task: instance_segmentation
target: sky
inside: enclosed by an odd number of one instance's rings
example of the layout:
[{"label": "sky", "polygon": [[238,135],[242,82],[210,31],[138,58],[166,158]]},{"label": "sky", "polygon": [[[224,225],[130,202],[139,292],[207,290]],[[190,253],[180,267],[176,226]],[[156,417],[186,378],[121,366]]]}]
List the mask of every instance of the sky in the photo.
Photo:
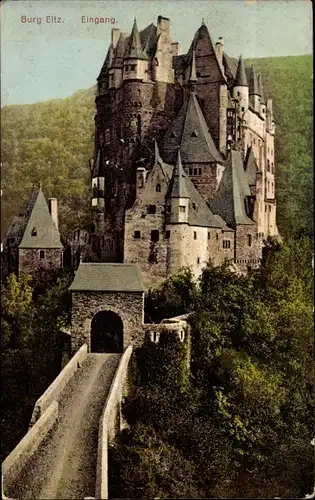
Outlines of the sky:
[{"label": "sky", "polygon": [[[221,35],[224,39],[225,51],[234,58],[242,54],[246,58],[312,54],[312,5],[310,0],[171,0],[115,0],[111,1],[97,0],[4,0],[1,7],[1,106],[32,103],[55,98],[65,98],[80,89],[85,89],[94,85],[105,57],[110,41],[112,27],[119,28],[124,32],[130,33],[135,16],[140,30],[152,22],[156,23],[158,15],[170,18],[172,40],[181,42],[181,54],[186,52],[196,31],[204,19],[214,43]],[[111,22],[97,24],[84,22],[88,18],[110,18]]]}]

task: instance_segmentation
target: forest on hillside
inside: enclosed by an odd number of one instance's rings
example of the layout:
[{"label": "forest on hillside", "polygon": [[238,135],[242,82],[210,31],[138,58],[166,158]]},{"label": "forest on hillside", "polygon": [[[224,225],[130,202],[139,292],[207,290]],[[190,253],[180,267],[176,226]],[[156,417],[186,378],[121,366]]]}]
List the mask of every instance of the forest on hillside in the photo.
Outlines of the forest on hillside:
[{"label": "forest on hillside", "polygon": [[[89,204],[90,188],[89,180],[90,176],[88,160],[93,156],[94,110],[95,87],[90,89],[79,91],[67,99],[55,100],[29,105],[13,105],[2,108],[1,141],[1,159],[2,163],[1,186],[3,193],[1,207],[1,238],[2,240],[14,216],[25,206],[33,184],[42,180],[44,192],[47,197],[57,197],[60,205],[60,226],[62,235],[65,239],[69,231],[84,221]],[[285,57],[249,60],[248,64],[253,63],[263,74],[266,97],[273,97],[276,123],[276,186],[278,226],[282,234],[290,234],[301,229],[312,235],[313,231],[312,108],[312,56],[293,56]]]}]

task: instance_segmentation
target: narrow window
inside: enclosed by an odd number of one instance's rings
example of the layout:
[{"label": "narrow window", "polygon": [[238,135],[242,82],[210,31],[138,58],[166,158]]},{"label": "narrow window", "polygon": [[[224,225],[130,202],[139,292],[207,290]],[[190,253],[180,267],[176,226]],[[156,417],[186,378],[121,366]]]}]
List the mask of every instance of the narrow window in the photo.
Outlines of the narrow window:
[{"label": "narrow window", "polygon": [[191,168],[189,168],[189,175],[192,176],[193,174],[193,169]]},{"label": "narrow window", "polygon": [[198,256],[197,260],[197,264],[200,264],[200,258]]},{"label": "narrow window", "polygon": [[151,233],[151,241],[155,243],[159,241],[159,231],[157,230],[152,230]]},{"label": "narrow window", "polygon": [[156,186],[156,192],[161,192],[161,186],[162,185],[158,184]]},{"label": "narrow window", "polygon": [[109,144],[110,142],[110,129],[106,129],[105,132],[105,144]]},{"label": "narrow window", "polygon": [[131,65],[130,68],[131,71],[135,71],[136,67],[136,65]]},{"label": "narrow window", "polygon": [[195,176],[198,175],[198,170],[199,169],[195,168],[193,170]]},{"label": "narrow window", "polygon": [[167,212],[170,213],[171,211],[171,207],[169,204],[167,207]]},{"label": "narrow window", "polygon": [[210,240],[210,232],[208,232],[208,240]]},{"label": "narrow window", "polygon": [[137,134],[140,138],[141,136],[141,132],[142,132],[141,128],[142,128],[141,120],[141,116],[139,114],[137,117]]},{"label": "narrow window", "polygon": [[156,212],[156,206],[154,205],[149,205],[147,209],[147,213],[150,214],[155,214]]},{"label": "narrow window", "polygon": [[247,235],[247,238],[248,246],[251,246],[252,244],[252,236],[251,235]]},{"label": "narrow window", "polygon": [[198,232],[194,231],[194,238],[196,241],[197,237],[197,233]]},{"label": "narrow window", "polygon": [[267,160],[267,171],[270,172],[270,160]]},{"label": "narrow window", "polygon": [[141,232],[139,231],[135,231],[134,234],[134,238],[136,239],[140,239],[141,237]]},{"label": "narrow window", "polygon": [[245,108],[243,107],[241,109],[243,113],[245,110]]},{"label": "narrow window", "polygon": [[33,237],[36,237],[37,235],[37,231],[35,227],[34,227],[31,233],[32,238]]},{"label": "narrow window", "polygon": [[220,239],[219,238],[219,235],[217,233],[216,235],[216,240]]},{"label": "narrow window", "polygon": [[198,168],[198,175],[202,175],[202,168]]},{"label": "narrow window", "polygon": [[40,259],[44,259],[45,257],[45,251],[44,250],[40,250],[39,255],[40,253]]},{"label": "narrow window", "polygon": [[186,211],[186,207],[184,206],[179,206],[180,211],[181,213],[185,213]]},{"label": "narrow window", "polygon": [[170,239],[170,230],[167,230],[165,236],[166,239]]}]

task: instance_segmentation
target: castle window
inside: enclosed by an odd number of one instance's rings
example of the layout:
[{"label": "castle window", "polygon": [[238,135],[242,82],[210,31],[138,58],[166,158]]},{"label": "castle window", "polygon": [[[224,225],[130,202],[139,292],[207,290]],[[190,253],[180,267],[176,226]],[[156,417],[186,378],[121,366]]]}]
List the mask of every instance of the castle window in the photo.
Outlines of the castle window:
[{"label": "castle window", "polygon": [[240,92],[238,90],[237,95],[238,96],[240,96]]},{"label": "castle window", "polygon": [[162,185],[158,184],[156,186],[156,192],[161,192],[161,186]]},{"label": "castle window", "polygon": [[186,207],[184,206],[179,206],[179,210],[181,213],[185,213],[186,211]]},{"label": "castle window", "polygon": [[165,234],[165,239],[170,239],[170,230],[167,230]]},{"label": "castle window", "polygon": [[156,206],[154,205],[149,205],[147,209],[147,213],[150,214],[155,214],[156,212]]},{"label": "castle window", "polygon": [[131,71],[135,71],[136,67],[136,65],[131,65],[130,68]]},{"label": "castle window", "polygon": [[175,132],[173,131],[171,134],[171,138],[176,138],[177,137]]},{"label": "castle window", "polygon": [[200,258],[198,256],[197,260],[197,264],[200,264]]},{"label": "castle window", "polygon": [[196,175],[194,176],[198,175],[198,168],[194,168],[193,171],[193,175]]},{"label": "castle window", "polygon": [[134,234],[134,238],[136,239],[140,239],[141,237],[141,232],[139,231],[135,231]]},{"label": "castle window", "polygon": [[202,175],[202,168],[198,168],[198,175]]},{"label": "castle window", "polygon": [[271,205],[269,205],[269,212],[271,212]]},{"label": "castle window", "polygon": [[36,237],[37,235],[37,231],[35,227],[34,227],[31,233],[32,238],[33,237]]},{"label": "castle window", "polygon": [[210,232],[208,232],[208,240],[210,240]]},{"label": "castle window", "polygon": [[191,168],[189,168],[189,175],[192,176],[193,174],[193,169]]},{"label": "castle window", "polygon": [[252,246],[252,236],[251,235],[247,235],[247,240],[248,246]]},{"label": "castle window", "polygon": [[106,129],[105,132],[105,144],[109,144],[110,142],[110,129]]},{"label": "castle window", "polygon": [[253,144],[256,144],[256,140],[254,136],[253,140]]},{"label": "castle window", "polygon": [[230,249],[230,240],[223,240],[223,248],[226,249]]},{"label": "castle window", "polygon": [[197,237],[197,233],[195,230],[193,234],[194,234],[194,238],[196,241]]},{"label": "castle window", "polygon": [[245,108],[243,107],[241,109],[243,113],[245,110]]},{"label": "castle window", "polygon": [[155,243],[159,241],[159,231],[157,230],[152,230],[151,233],[151,241]]},{"label": "castle window", "polygon": [[220,239],[219,238],[219,235],[217,233],[216,235],[216,240]]},{"label": "castle window", "polygon": [[270,172],[270,162],[271,161],[267,160],[267,171]]},{"label": "castle window", "polygon": [[41,250],[40,249],[39,254],[40,259],[44,259],[45,257],[45,251],[43,250]]},{"label": "castle window", "polygon": [[198,211],[198,205],[197,207],[196,202],[195,204],[193,201],[192,206],[195,211]]},{"label": "castle window", "polygon": [[167,207],[167,212],[170,213],[171,211],[171,207],[169,204]]},{"label": "castle window", "polygon": [[191,137],[198,137],[198,132],[195,130],[194,130],[191,135]]}]

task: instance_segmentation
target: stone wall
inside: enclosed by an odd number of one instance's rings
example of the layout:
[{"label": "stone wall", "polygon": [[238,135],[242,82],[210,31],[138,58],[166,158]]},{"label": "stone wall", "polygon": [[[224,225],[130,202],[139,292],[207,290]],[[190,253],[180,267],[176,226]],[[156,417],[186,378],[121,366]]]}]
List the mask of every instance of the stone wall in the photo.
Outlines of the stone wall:
[{"label": "stone wall", "polygon": [[[19,274],[23,273],[27,274],[31,274],[35,271],[40,268],[51,269],[56,269],[61,268],[63,264],[62,259],[63,253],[62,249],[19,249]],[[40,252],[44,252],[44,256],[42,259]]]},{"label": "stone wall", "polygon": [[[191,180],[198,191],[207,203],[211,203],[214,197],[217,187],[217,167],[216,163],[209,164],[201,163],[193,163],[185,164],[183,161],[183,165],[187,174]],[[194,169],[200,169],[201,167],[202,175],[194,175]]]},{"label": "stone wall", "polygon": [[64,389],[73,376],[77,370],[81,365],[85,359],[87,354],[87,344],[83,344],[80,348],[66,365],[40,398],[36,401],[34,409],[32,415],[30,424],[30,428],[34,425],[46,410],[54,401],[58,401]]},{"label": "stone wall", "polygon": [[121,417],[121,403],[126,391],[128,367],[132,352],[132,346],[129,346],[125,351],[121,359],[111,386],[109,393],[99,424],[96,479],[95,496],[96,499],[108,499],[108,447],[114,440],[117,431],[121,429],[122,420]]},{"label": "stone wall", "polygon": [[[259,266],[262,255],[262,247],[261,240],[257,236],[257,230],[256,225],[240,225],[236,227],[235,239],[236,249],[235,262],[238,269],[243,272],[246,272],[248,267],[254,268]],[[248,239],[249,235],[251,238],[251,245],[248,244]]]},{"label": "stone wall", "polygon": [[94,315],[101,311],[111,311],[119,315],[122,319],[124,331],[124,349],[131,344],[137,345],[142,343],[143,339],[144,303],[144,294],[140,292],[79,292],[72,292],[71,351],[76,352],[82,345],[86,343],[88,347],[88,352],[90,352],[91,346],[91,323]]},{"label": "stone wall", "polygon": [[36,452],[39,446],[48,433],[56,423],[58,416],[58,402],[53,402],[35,424],[27,433],[10,454],[2,463],[3,485],[6,494],[10,496],[15,482],[23,469]]}]

